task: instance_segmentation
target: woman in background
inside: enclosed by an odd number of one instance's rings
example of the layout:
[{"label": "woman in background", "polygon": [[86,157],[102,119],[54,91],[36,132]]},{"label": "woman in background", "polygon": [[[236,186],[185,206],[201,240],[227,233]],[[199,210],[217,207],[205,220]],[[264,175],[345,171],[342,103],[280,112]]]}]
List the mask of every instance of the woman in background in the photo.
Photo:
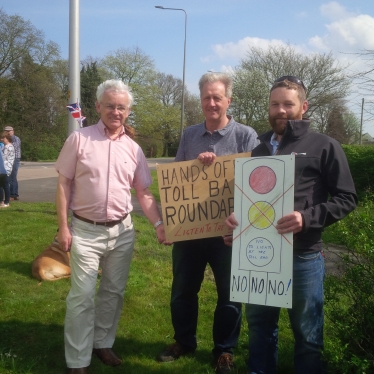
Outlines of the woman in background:
[{"label": "woman in background", "polygon": [[[12,144],[12,138],[7,132],[3,132],[0,137],[0,141],[5,145],[1,150],[0,167],[0,208],[9,207],[10,195],[9,177],[12,170],[15,157],[15,152],[14,148]],[[5,199],[3,202],[3,189],[5,195]]]}]

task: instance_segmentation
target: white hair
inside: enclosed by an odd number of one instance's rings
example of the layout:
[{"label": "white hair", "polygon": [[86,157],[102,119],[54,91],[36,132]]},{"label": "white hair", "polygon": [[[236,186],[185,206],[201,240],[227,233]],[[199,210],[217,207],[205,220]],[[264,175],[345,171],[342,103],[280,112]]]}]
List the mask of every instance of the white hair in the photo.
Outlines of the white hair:
[{"label": "white hair", "polygon": [[131,109],[134,100],[131,91],[130,87],[126,85],[123,81],[119,80],[115,80],[113,79],[111,80],[107,80],[100,84],[97,89],[96,94],[97,101],[100,102],[105,91],[114,91],[123,93],[127,93],[129,101],[129,106]]}]

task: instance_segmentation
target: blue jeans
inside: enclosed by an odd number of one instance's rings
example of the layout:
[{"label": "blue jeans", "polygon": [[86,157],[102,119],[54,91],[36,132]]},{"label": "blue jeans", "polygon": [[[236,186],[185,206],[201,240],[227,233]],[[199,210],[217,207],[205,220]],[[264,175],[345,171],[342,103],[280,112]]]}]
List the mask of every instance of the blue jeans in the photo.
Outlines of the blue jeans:
[{"label": "blue jeans", "polygon": [[9,178],[10,188],[10,196],[13,197],[17,197],[19,196],[18,189],[18,184],[17,177],[18,171],[20,164],[20,158],[15,158],[13,166],[12,171]]},{"label": "blue jeans", "polygon": [[232,349],[236,346],[240,332],[241,318],[241,303],[230,302],[230,289],[231,257],[232,249],[224,244],[222,237],[217,237],[178,242],[175,243],[172,251],[173,269],[173,280],[171,296],[171,309],[172,321],[175,333],[174,339],[188,350],[193,351],[197,346],[196,335],[198,315],[198,295],[204,276],[206,265],[210,264],[215,280],[218,297],[214,315],[213,328],[213,334],[214,346],[213,353],[216,358],[223,352],[232,354]]},{"label": "blue jeans", "polygon": [[[1,174],[0,177],[0,202],[2,202],[4,198],[4,194],[5,194],[5,198],[4,202],[5,204],[9,204],[10,196],[9,177],[5,174]],[[0,151],[1,153],[1,149]]]},{"label": "blue jeans", "polygon": [[[323,347],[323,333],[324,317],[323,312],[324,294],[323,290],[324,272],[324,261],[322,253],[313,253],[293,256],[293,308],[288,310],[289,317],[295,340],[294,351],[294,372],[300,374],[315,374],[324,372],[321,355]],[[249,355],[248,366],[250,374],[269,374],[276,373],[276,369],[278,354],[278,324],[280,308],[246,304],[246,314],[249,331]]]}]

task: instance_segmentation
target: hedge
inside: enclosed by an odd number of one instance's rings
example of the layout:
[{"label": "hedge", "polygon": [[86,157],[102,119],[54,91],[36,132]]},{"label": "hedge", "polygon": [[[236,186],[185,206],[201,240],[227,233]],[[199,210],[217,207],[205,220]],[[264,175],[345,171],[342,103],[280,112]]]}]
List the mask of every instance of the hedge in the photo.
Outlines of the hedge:
[{"label": "hedge", "polygon": [[345,145],[342,145],[344,151],[347,157],[351,172],[359,198],[362,199],[369,191],[373,192],[374,186],[374,146]]}]

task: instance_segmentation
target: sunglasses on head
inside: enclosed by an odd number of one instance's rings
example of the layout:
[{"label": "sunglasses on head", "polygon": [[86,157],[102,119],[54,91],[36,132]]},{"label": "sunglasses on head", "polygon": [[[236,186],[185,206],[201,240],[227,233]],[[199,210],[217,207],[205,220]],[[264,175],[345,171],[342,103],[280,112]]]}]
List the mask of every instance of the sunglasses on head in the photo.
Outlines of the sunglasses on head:
[{"label": "sunglasses on head", "polygon": [[274,84],[280,82],[287,80],[291,82],[299,85],[303,87],[304,91],[306,91],[306,88],[301,80],[294,76],[283,76],[274,81]]}]

